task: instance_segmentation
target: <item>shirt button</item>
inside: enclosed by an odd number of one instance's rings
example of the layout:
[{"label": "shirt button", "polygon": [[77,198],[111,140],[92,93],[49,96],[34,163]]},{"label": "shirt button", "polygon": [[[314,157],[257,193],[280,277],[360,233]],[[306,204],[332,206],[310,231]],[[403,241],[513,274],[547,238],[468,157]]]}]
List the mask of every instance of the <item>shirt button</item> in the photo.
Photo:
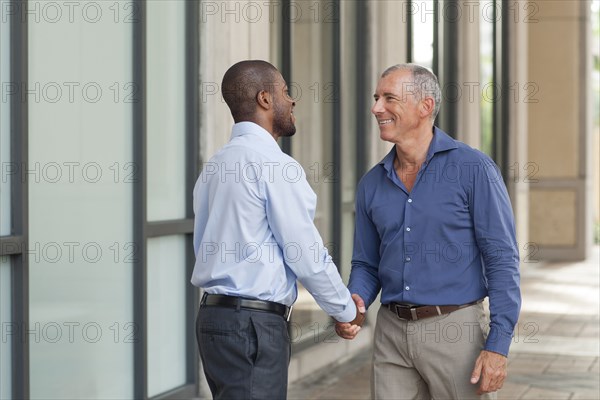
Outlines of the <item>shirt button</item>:
[{"label": "shirt button", "polygon": [[412,199],[408,199],[408,203],[412,203],[413,200]]},{"label": "shirt button", "polygon": [[411,229],[412,228],[408,227],[407,226],[406,231],[410,231]]},{"label": "shirt button", "polygon": [[406,291],[409,291],[410,289],[409,285],[408,287],[407,285],[405,288]]},{"label": "shirt button", "polygon": [[405,261],[406,260],[408,262],[412,261],[411,260],[411,258],[410,257],[406,257]]}]

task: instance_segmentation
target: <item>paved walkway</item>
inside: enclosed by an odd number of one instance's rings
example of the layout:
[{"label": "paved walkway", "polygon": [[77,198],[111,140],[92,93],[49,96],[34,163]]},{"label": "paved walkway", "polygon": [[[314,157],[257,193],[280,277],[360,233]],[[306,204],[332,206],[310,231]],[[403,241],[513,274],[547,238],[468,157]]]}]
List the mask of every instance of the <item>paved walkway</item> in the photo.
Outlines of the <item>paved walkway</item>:
[{"label": "paved walkway", "polygon": [[[600,248],[596,246],[590,259],[580,263],[525,263],[521,267],[523,303],[521,315],[509,358],[509,375],[503,388],[499,393],[499,399],[577,399],[600,400],[600,369],[599,365],[600,347]],[[365,352],[341,364],[317,373],[291,385],[289,389],[289,399],[337,400],[370,399],[370,352]]]}]

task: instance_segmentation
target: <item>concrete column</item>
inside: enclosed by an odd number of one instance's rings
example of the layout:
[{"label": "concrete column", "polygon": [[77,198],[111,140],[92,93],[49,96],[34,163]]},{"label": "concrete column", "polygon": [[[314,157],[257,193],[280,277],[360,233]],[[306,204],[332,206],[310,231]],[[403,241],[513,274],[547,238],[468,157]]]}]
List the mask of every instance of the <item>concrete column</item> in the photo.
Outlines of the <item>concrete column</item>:
[{"label": "concrete column", "polygon": [[[530,261],[530,254],[535,245],[529,243],[529,179],[523,177],[523,167],[528,165],[528,103],[524,95],[520,95],[508,102],[508,113],[511,118],[507,122],[507,130],[509,137],[508,162],[510,175],[506,178],[508,191],[511,197],[516,223],[517,240],[521,254],[521,260]],[[509,56],[508,61],[508,73],[510,81],[505,83],[511,88],[517,87],[522,88],[530,81],[528,74],[528,34],[529,20],[522,15],[521,18],[511,19],[509,24],[510,32],[508,39]]]},{"label": "concrete column", "polygon": [[246,0],[226,2],[200,2],[200,9],[200,109],[200,123],[201,127],[200,146],[202,160],[206,160],[228,141],[233,120],[220,92],[221,81],[226,70],[236,62],[247,59],[262,59],[276,64],[278,53],[272,50],[271,42],[276,40],[270,36],[273,30],[272,25],[279,23],[281,12],[281,5]]},{"label": "concrete column", "polygon": [[589,79],[588,48],[589,1],[546,0],[527,4],[528,8],[520,9],[520,18],[528,18],[528,85],[519,87],[521,95],[527,99],[528,115],[528,164],[516,165],[523,180],[530,184],[529,203],[529,226],[530,242],[536,243],[531,249],[533,258],[555,260],[579,260],[584,258],[590,246],[589,224],[591,219],[588,210],[589,204],[586,187],[588,182],[589,113],[586,109]]},{"label": "concrete column", "polygon": [[[371,42],[369,46],[372,52],[371,61],[365,60],[365,62],[371,62],[371,68],[373,75],[370,82],[371,86],[371,94],[374,93],[379,76],[387,68],[393,65],[406,62],[407,21],[410,16],[407,12],[406,1],[390,0],[369,2],[371,9],[369,25]],[[369,166],[373,165],[382,159],[392,146],[390,143],[382,141],[379,137],[379,130],[373,119],[373,123],[369,125],[370,129],[368,134],[372,141]]]},{"label": "concrete column", "polygon": [[[480,101],[481,85],[475,86],[480,80],[480,40],[479,27],[480,16],[473,4],[473,0],[460,0],[457,5],[457,9],[447,11],[447,18],[458,18],[458,41],[457,45],[458,57],[458,69],[457,73],[459,93],[458,102],[457,130],[456,134],[458,139],[476,148],[480,148],[481,142],[481,128]],[[477,88],[471,92],[473,87]]]}]

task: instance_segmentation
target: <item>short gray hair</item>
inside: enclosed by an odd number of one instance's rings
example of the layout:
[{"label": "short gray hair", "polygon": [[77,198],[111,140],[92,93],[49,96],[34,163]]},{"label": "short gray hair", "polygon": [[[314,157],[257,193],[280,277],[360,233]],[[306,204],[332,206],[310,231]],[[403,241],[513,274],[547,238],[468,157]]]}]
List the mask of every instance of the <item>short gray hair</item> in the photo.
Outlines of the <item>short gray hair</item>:
[{"label": "short gray hair", "polygon": [[414,83],[415,91],[414,93],[418,101],[419,101],[426,97],[433,97],[435,105],[431,117],[431,121],[433,122],[439,112],[441,104],[441,91],[437,77],[432,71],[427,68],[417,64],[408,63],[394,65],[388,68],[382,73],[381,78],[385,77],[395,71],[402,70],[411,72]]}]

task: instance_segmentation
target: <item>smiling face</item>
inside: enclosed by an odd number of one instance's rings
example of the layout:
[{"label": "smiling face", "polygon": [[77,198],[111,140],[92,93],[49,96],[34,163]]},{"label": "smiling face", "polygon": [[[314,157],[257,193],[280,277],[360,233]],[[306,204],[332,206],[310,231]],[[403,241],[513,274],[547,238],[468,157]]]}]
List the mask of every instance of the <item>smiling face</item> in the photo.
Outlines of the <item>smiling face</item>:
[{"label": "smiling face", "polygon": [[273,133],[277,135],[277,137],[287,137],[296,134],[295,117],[293,114],[293,109],[295,105],[295,101],[289,96],[288,88],[286,83],[282,76],[278,72],[274,92],[273,119]]},{"label": "smiling face", "polygon": [[381,78],[378,83],[374,97],[375,103],[371,110],[377,120],[380,131],[380,139],[395,143],[408,135],[418,133],[429,118],[423,118],[423,111],[422,102],[416,94],[416,90],[411,71],[405,70],[396,70]]}]

